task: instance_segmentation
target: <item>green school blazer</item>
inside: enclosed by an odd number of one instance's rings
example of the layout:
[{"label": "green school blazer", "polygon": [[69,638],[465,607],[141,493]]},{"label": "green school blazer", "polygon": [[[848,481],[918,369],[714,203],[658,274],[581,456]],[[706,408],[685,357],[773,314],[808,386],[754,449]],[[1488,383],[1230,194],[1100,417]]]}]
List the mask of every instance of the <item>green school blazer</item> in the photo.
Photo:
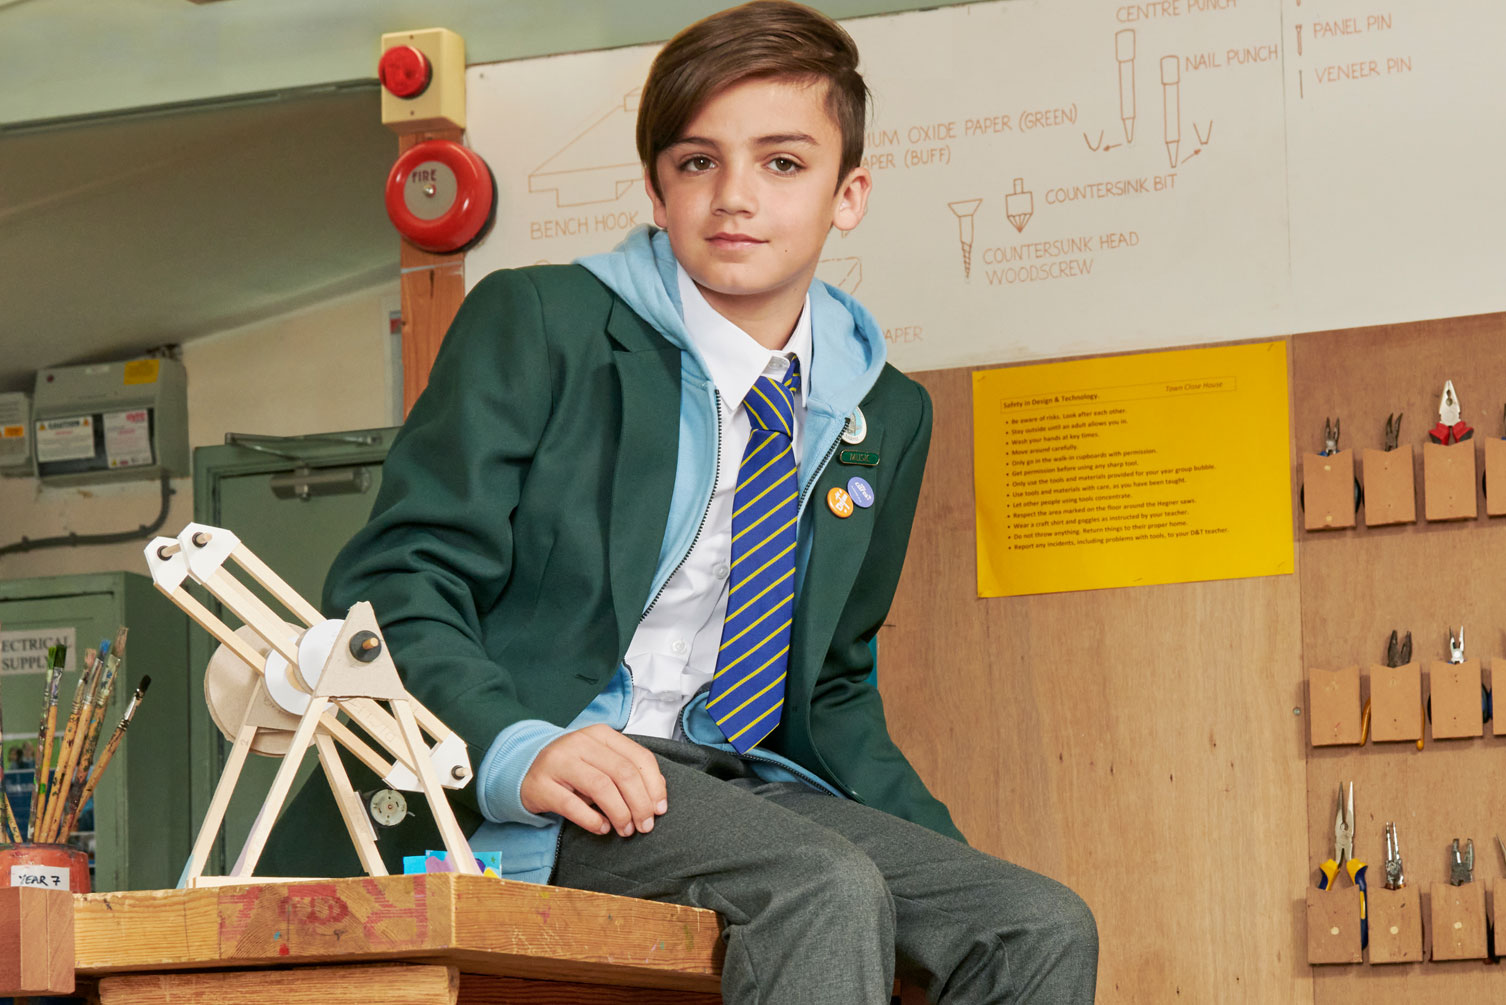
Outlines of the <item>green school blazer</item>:
[{"label": "green school blazer", "polygon": [[[464,738],[476,768],[501,728],[526,718],[567,725],[613,677],[647,603],[671,501],[679,434],[682,353],[583,267],[549,266],[497,272],[483,280],[465,300],[442,344],[427,387],[393,445],[370,521],[338,556],[325,587],[325,613],[338,618],[356,601],[370,600],[409,691]],[[856,800],[963,841],[945,806],[932,796],[888,734],[868,644],[886,616],[899,578],[929,444],[932,411],[925,389],[887,365],[861,406],[869,427],[860,449],[881,454],[877,466],[856,468],[832,460],[812,492],[804,520],[811,521],[808,563],[796,608],[782,721],[763,745],[811,770]],[[315,776],[288,806],[256,871],[263,875],[352,875],[362,871],[325,780]],[[443,846],[421,796],[410,794],[411,816],[378,841],[390,869],[401,871],[401,856]],[[825,506],[825,494],[857,471],[874,486],[875,504],[840,520]],[[473,787],[448,793],[462,828],[468,834],[482,823]],[[374,775],[346,758],[357,790],[381,787]]]}]

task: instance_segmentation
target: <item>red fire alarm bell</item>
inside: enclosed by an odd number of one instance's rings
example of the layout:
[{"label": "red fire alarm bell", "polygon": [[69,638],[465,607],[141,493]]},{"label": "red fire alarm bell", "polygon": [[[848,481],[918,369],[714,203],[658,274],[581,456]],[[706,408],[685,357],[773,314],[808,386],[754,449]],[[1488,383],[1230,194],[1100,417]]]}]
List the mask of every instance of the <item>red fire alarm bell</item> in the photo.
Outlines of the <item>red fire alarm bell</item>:
[{"label": "red fire alarm bell", "polygon": [[417,48],[411,45],[397,45],[386,50],[380,58],[378,69],[380,82],[389,92],[400,98],[412,98],[422,93],[428,87],[432,77],[432,67],[427,57]]},{"label": "red fire alarm bell", "polygon": [[420,249],[441,255],[468,249],[486,233],[495,214],[495,182],[486,163],[477,153],[461,144],[446,140],[428,140],[415,145],[398,158],[387,179],[385,201],[389,218],[404,237]]}]

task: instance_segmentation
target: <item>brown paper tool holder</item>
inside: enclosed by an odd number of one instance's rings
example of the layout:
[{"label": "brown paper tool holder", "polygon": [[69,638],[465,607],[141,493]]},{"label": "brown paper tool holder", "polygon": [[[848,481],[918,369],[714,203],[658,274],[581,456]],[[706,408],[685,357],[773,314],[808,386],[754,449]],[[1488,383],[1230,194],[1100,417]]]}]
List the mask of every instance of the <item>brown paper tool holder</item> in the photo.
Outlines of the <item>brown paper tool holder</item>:
[{"label": "brown paper tool holder", "polygon": [[1416,499],[1413,454],[1411,444],[1388,450],[1365,449],[1362,454],[1362,478],[1364,489],[1365,525],[1369,527],[1416,522]]},{"label": "brown paper tool holder", "polygon": [[1432,959],[1436,961],[1482,959],[1487,956],[1485,898],[1485,885],[1481,882],[1472,882],[1457,886],[1437,882],[1430,887],[1432,948]]},{"label": "brown paper tool holder", "polygon": [[1451,445],[1428,443],[1423,446],[1424,474],[1425,516],[1428,521],[1439,521],[1475,519],[1478,513],[1477,504],[1475,445],[1473,439]]},{"label": "brown paper tool holder", "polygon": [[1361,742],[1361,714],[1359,669],[1356,665],[1333,671],[1314,669],[1309,670],[1309,715],[1310,737],[1313,746],[1357,745]]},{"label": "brown paper tool holder", "polygon": [[1367,892],[1367,905],[1369,937],[1368,955],[1370,964],[1385,964],[1415,962],[1424,960],[1420,887],[1405,886],[1395,891],[1373,883]]},{"label": "brown paper tool holder", "polygon": [[1309,531],[1350,528],[1355,526],[1356,507],[1353,451],[1340,451],[1330,455],[1304,454],[1302,500],[1304,528]]},{"label": "brown paper tool holder", "polygon": [[1413,741],[1423,738],[1423,709],[1420,665],[1414,662],[1398,667],[1371,665],[1370,670],[1370,697],[1372,708],[1370,724],[1370,739],[1376,743]]},{"label": "brown paper tool holder", "polygon": [[1483,447],[1485,471],[1486,512],[1488,516],[1499,516],[1506,515],[1506,439],[1485,439]]},{"label": "brown paper tool holder", "polygon": [[1309,964],[1354,964],[1362,962],[1360,923],[1361,917],[1361,898],[1359,889],[1350,885],[1321,890],[1311,885],[1307,892],[1306,910],[1307,932],[1307,956]]},{"label": "brown paper tool holder", "polygon": [[1460,663],[1433,662],[1430,667],[1429,704],[1433,739],[1453,739],[1483,736],[1482,686],[1480,660],[1466,660]]}]

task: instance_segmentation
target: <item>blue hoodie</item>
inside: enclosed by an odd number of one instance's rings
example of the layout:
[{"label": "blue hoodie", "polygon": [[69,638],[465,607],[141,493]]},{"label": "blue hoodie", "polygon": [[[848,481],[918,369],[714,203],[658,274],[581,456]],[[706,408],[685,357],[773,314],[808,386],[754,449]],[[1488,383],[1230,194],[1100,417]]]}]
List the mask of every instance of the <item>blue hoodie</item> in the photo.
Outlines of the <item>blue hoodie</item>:
[{"label": "blue hoodie", "polygon": [[[686,333],[678,295],[677,266],[666,232],[644,226],[634,231],[612,252],[578,261],[682,352],[680,420],[677,465],[670,511],[647,607],[688,553],[714,490],[719,426],[714,388],[703,361]],[[564,733],[602,722],[622,731],[631,716],[633,684],[630,669],[621,663],[606,688],[565,728],[543,720],[523,720],[502,729],[489,748],[476,775],[478,802],[487,821],[469,838],[474,851],[501,851],[504,877],[545,884],[552,874],[562,822],[556,814],[532,814],[521,806],[521,782],[542,748]],[[851,296],[817,279],[809,290],[812,325],[811,373],[807,376],[806,425],[800,469],[800,539],[795,592],[800,590],[809,549],[811,520],[804,518],[811,488],[836,450],[846,419],[874,385],[885,363],[885,339],[871,315]],[[765,781],[800,781],[836,796],[840,794],[809,771],[782,756],[755,749],[742,756]],[[735,753],[705,709],[706,693],[697,695],[680,713],[681,730],[690,741]]]}]

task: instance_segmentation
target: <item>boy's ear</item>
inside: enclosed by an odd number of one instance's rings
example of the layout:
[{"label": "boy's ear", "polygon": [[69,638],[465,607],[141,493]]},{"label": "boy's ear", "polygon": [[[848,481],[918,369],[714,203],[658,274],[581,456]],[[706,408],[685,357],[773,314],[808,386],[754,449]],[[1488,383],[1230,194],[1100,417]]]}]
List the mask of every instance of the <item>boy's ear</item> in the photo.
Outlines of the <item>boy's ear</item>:
[{"label": "boy's ear", "polygon": [[872,176],[868,169],[860,166],[852,170],[837,192],[834,201],[833,226],[842,231],[847,232],[855,228],[865,215],[867,202],[872,186]]},{"label": "boy's ear", "polygon": [[651,203],[654,223],[659,229],[667,229],[667,212],[664,204],[655,190],[648,168],[644,167],[644,184],[646,193]]}]

